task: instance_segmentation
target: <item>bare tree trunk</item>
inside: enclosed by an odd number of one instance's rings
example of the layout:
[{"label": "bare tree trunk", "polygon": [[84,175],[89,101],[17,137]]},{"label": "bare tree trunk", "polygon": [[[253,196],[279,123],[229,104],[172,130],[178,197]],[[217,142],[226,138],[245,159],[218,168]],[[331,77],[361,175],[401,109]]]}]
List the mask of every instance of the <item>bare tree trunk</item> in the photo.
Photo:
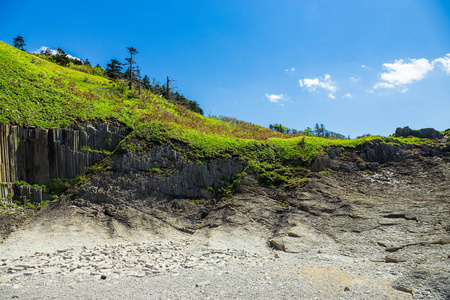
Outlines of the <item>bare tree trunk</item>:
[{"label": "bare tree trunk", "polygon": [[169,84],[170,86],[170,81],[169,76],[167,76],[167,80],[166,91],[166,100],[169,100],[170,98],[170,88]]},{"label": "bare tree trunk", "polygon": [[132,88],[132,82],[133,66],[133,54],[131,53],[130,67],[129,80],[129,90],[133,89]]}]

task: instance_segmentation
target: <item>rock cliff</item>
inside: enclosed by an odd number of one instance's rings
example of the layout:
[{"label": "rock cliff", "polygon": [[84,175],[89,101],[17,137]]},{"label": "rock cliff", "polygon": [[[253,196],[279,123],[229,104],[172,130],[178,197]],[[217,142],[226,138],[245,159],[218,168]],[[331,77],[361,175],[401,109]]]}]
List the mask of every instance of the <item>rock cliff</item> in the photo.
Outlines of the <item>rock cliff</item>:
[{"label": "rock cliff", "polygon": [[[324,172],[311,172],[296,185],[288,188],[277,186],[269,188],[261,184],[257,172],[249,167],[244,160],[217,157],[200,160],[189,155],[189,146],[173,139],[164,144],[146,141],[144,148],[131,134],[111,155],[88,174],[82,185],[75,186],[62,197],[41,210],[30,222],[29,226],[63,228],[70,222],[77,229],[88,221],[102,229],[112,237],[126,239],[131,236],[164,236],[169,239],[178,234],[194,243],[225,246],[238,241],[253,241],[300,257],[308,253],[313,257],[350,257],[360,264],[370,264],[373,277],[388,278],[395,289],[414,294],[426,294],[429,290],[438,298],[448,298],[450,291],[440,289],[445,287],[449,262],[447,255],[450,245],[449,200],[450,160],[450,144],[443,141],[428,143],[408,144],[389,140],[373,139],[355,147],[330,146],[312,162],[311,170]],[[412,279],[422,268],[426,271],[419,285]],[[221,187],[231,187],[236,188],[233,193],[218,192]],[[437,288],[434,284],[436,275],[443,279]],[[21,193],[26,194],[28,188],[23,188]]]},{"label": "rock cliff", "polygon": [[41,128],[6,125],[0,125],[0,182],[6,182],[25,181],[32,184],[47,184],[51,178],[69,178],[86,172],[88,167],[97,162],[103,157],[101,152],[92,150],[105,150],[112,151],[128,133],[127,129],[115,124],[102,123],[98,122],[84,125],[75,125],[64,128],[45,129]]}]

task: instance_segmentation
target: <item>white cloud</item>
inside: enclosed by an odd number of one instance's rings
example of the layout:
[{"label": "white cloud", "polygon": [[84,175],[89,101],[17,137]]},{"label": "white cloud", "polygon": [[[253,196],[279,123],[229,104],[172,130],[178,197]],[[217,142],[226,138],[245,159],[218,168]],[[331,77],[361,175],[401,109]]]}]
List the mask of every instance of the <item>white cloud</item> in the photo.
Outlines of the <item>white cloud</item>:
[{"label": "white cloud", "polygon": [[388,72],[381,74],[381,79],[387,82],[391,83],[395,85],[408,84],[414,81],[422,80],[426,74],[433,69],[433,66],[427,59],[423,58],[421,59],[411,59],[409,63],[404,63],[403,60],[397,60],[392,64],[384,64],[384,67],[388,69]]},{"label": "white cloud", "polygon": [[331,81],[331,77],[329,74],[325,74],[324,77],[320,77],[311,79],[306,78],[304,79],[300,79],[299,82],[300,86],[308,88],[311,91],[315,91],[317,87],[318,88],[324,89],[325,91],[330,92],[329,93],[328,97],[333,99],[335,98],[334,93],[336,92],[337,88],[335,84],[335,82]]},{"label": "white cloud", "polygon": [[373,89],[383,88],[387,88],[391,89],[396,88],[403,94],[409,90],[404,86],[414,82],[422,80],[425,76],[437,66],[438,66],[450,76],[450,53],[443,57],[435,59],[431,62],[427,59],[423,58],[417,59],[408,59],[408,63],[402,60],[397,60],[393,63],[385,63],[383,65],[387,72],[381,74],[380,77],[382,81],[376,83]]},{"label": "white cloud", "polygon": [[368,66],[364,65],[361,65],[361,68],[368,69]]},{"label": "white cloud", "polygon": [[[42,46],[42,47],[32,53],[46,53],[47,51],[52,55],[56,55],[58,51],[45,46]],[[81,59],[73,56],[69,54],[66,54],[68,58],[73,59],[80,60],[81,62]]]},{"label": "white cloud", "polygon": [[344,95],[343,98],[352,98],[353,96],[349,93],[348,93]]},{"label": "white cloud", "polygon": [[443,70],[448,74],[446,75],[450,75],[450,53],[445,56],[446,57],[436,59],[432,61],[432,63],[433,65],[440,64],[442,69]]},{"label": "white cloud", "polygon": [[382,81],[375,84],[373,89],[382,88],[391,88],[400,87],[402,94],[408,90],[404,88],[404,85],[410,84],[415,81],[419,81],[423,79],[427,73],[434,69],[434,62],[431,62],[424,58],[420,59],[409,59],[408,58],[409,62],[405,62],[401,59],[397,60],[393,63],[388,63],[382,64],[387,71],[387,72],[381,74],[380,77]]},{"label": "white cloud", "polygon": [[360,81],[360,78],[354,77],[350,77],[350,80],[354,82],[356,82]]},{"label": "white cloud", "polygon": [[289,97],[287,95],[283,94],[277,94],[279,95],[274,94],[270,94],[270,95],[267,93],[265,94],[268,99],[271,103],[276,103],[281,105],[282,106],[285,104],[281,103],[289,100]]},{"label": "white cloud", "polygon": [[294,69],[296,68],[292,67],[284,70],[287,72],[293,72],[296,70]]},{"label": "white cloud", "polygon": [[376,83],[374,87],[374,89],[381,88],[395,88],[395,85],[390,83],[382,82],[378,82],[380,83]]}]

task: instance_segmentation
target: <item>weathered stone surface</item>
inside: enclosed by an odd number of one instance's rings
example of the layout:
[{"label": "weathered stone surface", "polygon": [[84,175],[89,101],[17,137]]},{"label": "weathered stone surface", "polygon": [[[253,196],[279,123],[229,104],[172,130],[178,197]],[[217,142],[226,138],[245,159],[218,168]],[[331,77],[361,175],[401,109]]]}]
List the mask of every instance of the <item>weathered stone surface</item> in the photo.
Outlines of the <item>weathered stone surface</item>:
[{"label": "weathered stone surface", "polygon": [[379,162],[381,163],[390,161],[397,160],[398,156],[397,155],[401,148],[399,146],[386,144],[377,144],[369,146],[362,150],[360,156],[364,161],[373,162]]},{"label": "weathered stone surface", "polygon": [[439,139],[443,138],[443,135],[438,131],[432,128],[426,128],[418,130],[412,130],[407,126],[403,128],[397,128],[395,132],[395,136],[398,137],[405,137],[412,136],[420,138],[429,138],[434,139],[438,138]]},{"label": "weathered stone surface", "polygon": [[47,193],[45,189],[41,187],[36,187],[27,185],[23,185],[21,186],[15,186],[13,190],[12,197],[13,195],[14,199],[20,200],[24,204],[29,202],[35,204],[39,204],[43,202],[44,201],[49,200],[51,199],[51,195]]},{"label": "weathered stone surface", "polygon": [[322,171],[326,170],[329,166],[329,160],[327,156],[318,156],[313,162],[311,166],[311,170],[314,172]]},{"label": "weathered stone surface", "polygon": [[9,201],[8,196],[10,199],[13,193],[12,188],[12,184],[10,183],[0,183],[0,202],[6,203]]}]

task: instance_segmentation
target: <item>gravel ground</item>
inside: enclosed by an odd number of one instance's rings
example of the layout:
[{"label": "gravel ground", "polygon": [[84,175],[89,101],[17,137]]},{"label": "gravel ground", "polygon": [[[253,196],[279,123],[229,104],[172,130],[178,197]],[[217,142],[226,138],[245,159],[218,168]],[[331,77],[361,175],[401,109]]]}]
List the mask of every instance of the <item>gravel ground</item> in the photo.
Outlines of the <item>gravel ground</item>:
[{"label": "gravel ground", "polygon": [[2,258],[0,265],[0,298],[49,299],[240,299],[386,299],[410,299],[411,294],[394,290],[391,286],[397,275],[388,264],[356,260],[350,257],[308,252],[300,254],[291,254],[269,249],[258,252],[235,249],[216,249],[176,242],[154,243],[135,243],[130,243],[63,249],[49,253],[41,252],[16,258]]}]

